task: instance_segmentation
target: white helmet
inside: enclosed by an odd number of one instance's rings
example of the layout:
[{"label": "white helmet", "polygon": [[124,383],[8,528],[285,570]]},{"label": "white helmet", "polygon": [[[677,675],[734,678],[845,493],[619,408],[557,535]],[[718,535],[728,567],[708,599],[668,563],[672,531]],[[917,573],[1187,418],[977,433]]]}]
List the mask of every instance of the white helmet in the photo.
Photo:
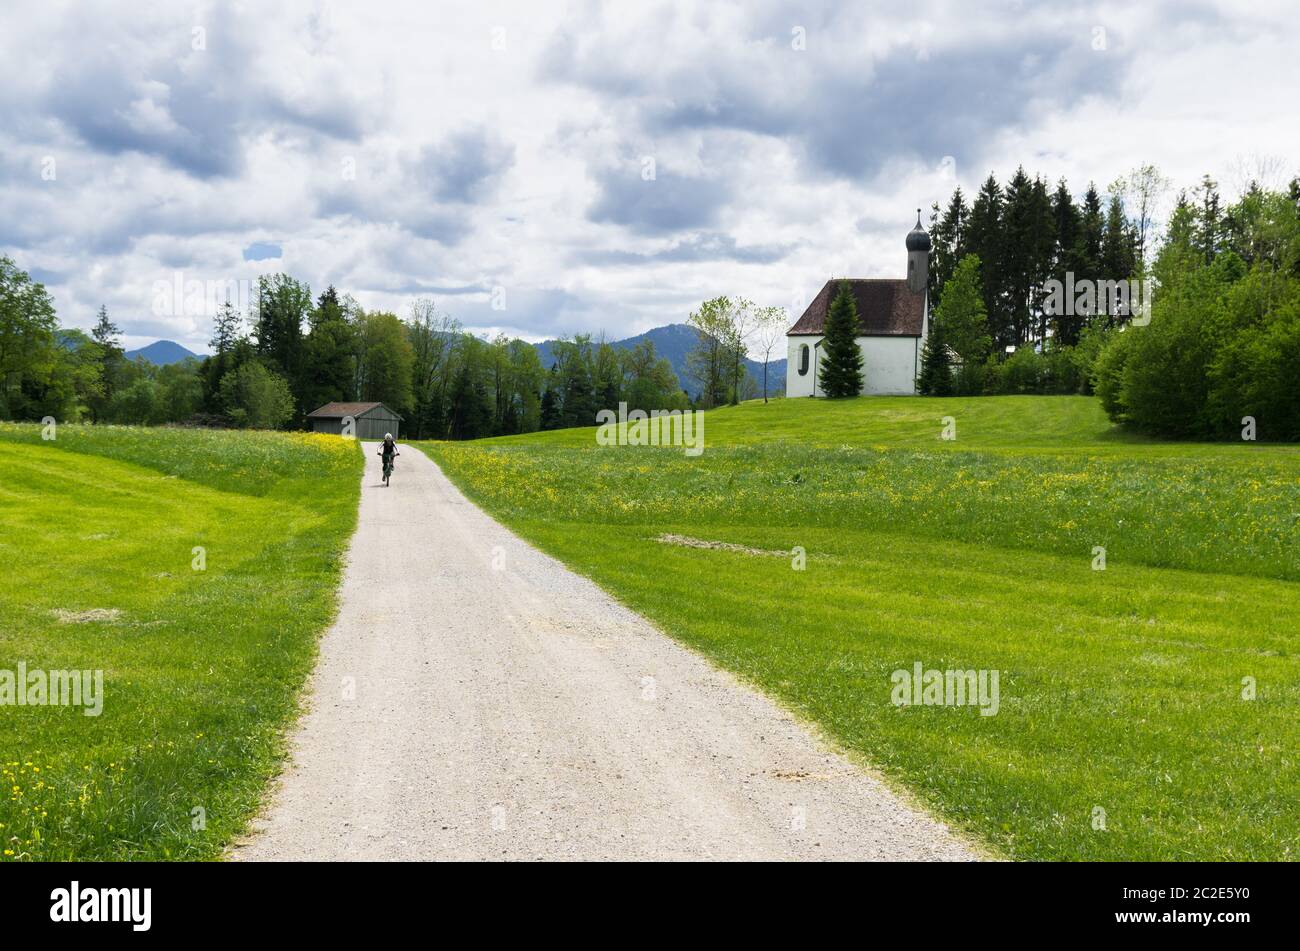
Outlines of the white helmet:
[{"label": "white helmet", "polygon": [[391,433],[386,433],[384,437],[385,441],[391,441],[393,438]]}]

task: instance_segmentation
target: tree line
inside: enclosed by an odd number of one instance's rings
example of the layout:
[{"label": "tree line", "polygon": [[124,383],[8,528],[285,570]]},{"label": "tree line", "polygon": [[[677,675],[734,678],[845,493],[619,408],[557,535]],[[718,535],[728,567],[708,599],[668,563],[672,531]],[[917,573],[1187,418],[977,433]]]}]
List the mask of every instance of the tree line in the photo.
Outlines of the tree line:
[{"label": "tree line", "polygon": [[[1257,418],[1259,438],[1300,439],[1300,328],[1300,179],[1283,192],[1250,182],[1239,201],[1225,205],[1216,182],[1206,175],[1192,191],[1180,191],[1162,234],[1155,232],[1155,209],[1170,183],[1151,166],[1143,166],[1111,185],[1106,207],[1092,184],[1076,204],[1063,180],[1050,195],[1042,178],[1029,179],[1021,168],[1004,188],[991,175],[969,207],[958,188],[944,210],[932,209],[931,321],[917,387],[925,394],[1038,393],[1097,393],[1112,419],[1153,434],[1190,438],[1221,438],[1242,430],[1244,417]],[[1093,288],[1134,282],[1150,295],[1143,316]],[[1091,295],[1063,308],[1058,287],[1085,285]]]},{"label": "tree line", "polygon": [[758,325],[728,324],[753,310],[720,299],[702,306],[700,325],[722,333],[721,342],[703,339],[689,360],[702,374],[702,395],[694,400],[683,391],[669,360],[658,355],[651,340],[626,349],[584,333],[552,342],[552,365],[544,367],[534,345],[502,335],[490,340],[470,333],[431,300],[417,299],[404,319],[383,310],[369,311],[331,286],[314,298],[309,286],[283,273],[261,277],[247,315],[227,299],[215,315],[209,356],[163,367],[125,358],[119,330],[102,307],[91,333],[60,327],[49,293],[7,258],[0,258],[0,418],[139,424],[177,423],[258,428],[305,427],[310,411],[332,401],[381,401],[404,416],[403,432],[415,438],[465,439],[594,424],[597,410],[627,402],[629,409],[679,409],[714,405],[747,392],[735,343]]},{"label": "tree line", "polygon": [[970,204],[958,187],[941,213],[937,202],[931,209],[930,325],[918,385],[922,394],[1091,393],[1090,362],[1100,346],[1100,333],[1126,324],[1133,316],[1104,296],[1081,307],[1052,307],[1051,285],[1088,286],[1126,283],[1144,278],[1155,209],[1170,183],[1148,164],[1111,183],[1106,202],[1092,182],[1077,201],[1064,178],[1051,189],[1041,175],[1031,179],[1021,166],[1004,187],[990,174]]},{"label": "tree line", "polygon": [[1081,314],[1050,314],[1044,289],[1051,278],[1063,281],[1071,273],[1076,281],[1126,280],[1141,272],[1151,232],[1153,210],[1169,183],[1153,166],[1144,166],[1111,184],[1106,203],[1092,182],[1077,202],[1064,178],[1051,190],[1041,175],[1031,179],[1021,166],[1003,187],[991,173],[969,205],[958,187],[941,213],[936,203],[931,210],[932,263],[929,276],[931,308],[940,307],[946,288],[966,255],[978,257],[981,295],[990,345],[999,350],[1041,343],[1050,336],[1064,345],[1077,344],[1085,321]]},{"label": "tree line", "polygon": [[1293,179],[1286,191],[1265,189],[1253,183],[1238,201],[1223,208],[1214,184],[1206,179],[1194,200],[1181,197],[1168,223],[1166,238],[1151,268],[1157,287],[1150,324],[1111,335],[1093,363],[1092,383],[1110,418],[1145,432],[1177,438],[1300,440],[1300,179]]}]

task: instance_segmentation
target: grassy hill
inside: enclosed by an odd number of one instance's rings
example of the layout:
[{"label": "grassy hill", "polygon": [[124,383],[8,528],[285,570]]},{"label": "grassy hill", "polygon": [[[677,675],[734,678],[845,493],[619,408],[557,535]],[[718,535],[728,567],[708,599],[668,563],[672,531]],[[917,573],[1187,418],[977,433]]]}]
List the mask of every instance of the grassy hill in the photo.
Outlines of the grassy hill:
[{"label": "grassy hill", "polygon": [[103,707],[95,718],[69,706],[0,706],[0,767],[7,795],[0,799],[0,853],[7,860],[212,858],[244,826],[281,757],[281,731],[297,712],[297,696],[315,655],[316,636],[332,618],[342,555],[354,525],[361,459],[356,445],[326,436],[193,430],[60,426],[54,442],[42,441],[38,426],[2,424],[0,433],[0,557],[8,582],[0,592],[0,668],[103,670]]},{"label": "grassy hill", "polygon": [[[1300,454],[1294,446],[1149,443],[1110,428],[1094,399],[1010,396],[994,399],[867,398],[837,403],[807,400],[752,403],[707,413],[704,455],[690,459],[679,449],[597,445],[591,429],[422,447],[484,508],[684,641],[763,688],[958,824],[1010,856],[1039,859],[1295,859],[1300,818],[1292,793],[1300,782]],[[1001,699],[997,715],[983,717],[972,707],[893,705],[891,673],[920,663],[927,669],[998,670]],[[953,417],[957,439],[942,440],[943,417]]]}]

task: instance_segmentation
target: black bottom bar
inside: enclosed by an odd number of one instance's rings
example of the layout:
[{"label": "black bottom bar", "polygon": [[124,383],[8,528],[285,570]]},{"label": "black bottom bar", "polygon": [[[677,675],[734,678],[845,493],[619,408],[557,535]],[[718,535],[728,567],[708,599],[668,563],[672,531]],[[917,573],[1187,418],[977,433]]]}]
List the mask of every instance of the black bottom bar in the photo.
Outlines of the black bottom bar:
[{"label": "black bottom bar", "polygon": [[[1260,925],[1281,927],[1289,917],[1282,906],[1290,897],[1292,868],[1281,865],[1217,864],[1036,864],[759,866],[602,867],[576,865],[546,869],[481,865],[389,864],[53,864],[0,866],[0,903],[7,938],[34,932],[138,938],[245,933],[257,939],[368,936],[410,929],[451,938],[473,920],[486,925],[485,937],[503,927],[528,927],[535,938],[578,936],[589,923],[598,935],[614,918],[644,937],[681,934],[672,922],[686,916],[700,921],[698,934],[759,932],[770,937],[788,930],[810,937],[829,928],[851,927],[864,937],[903,931],[944,941],[959,934],[975,942],[1049,933],[1203,936],[1231,940]],[[51,920],[72,917],[74,883],[78,918],[117,916],[119,921]]]}]

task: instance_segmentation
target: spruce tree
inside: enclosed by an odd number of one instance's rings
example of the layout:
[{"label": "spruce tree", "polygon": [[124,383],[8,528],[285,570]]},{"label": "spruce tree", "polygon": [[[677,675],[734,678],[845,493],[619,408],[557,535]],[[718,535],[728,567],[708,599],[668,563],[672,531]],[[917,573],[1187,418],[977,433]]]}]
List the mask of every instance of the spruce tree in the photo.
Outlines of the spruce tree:
[{"label": "spruce tree", "polygon": [[824,394],[832,398],[856,396],[860,394],[863,386],[862,366],[863,360],[857,341],[859,323],[855,302],[847,282],[841,281],[837,292],[831,303],[824,326],[823,354],[818,381]]},{"label": "spruce tree", "polygon": [[970,212],[960,186],[955,189],[943,216],[939,217],[937,202],[932,208],[930,233],[933,249],[929,271],[929,294],[931,307],[936,306],[941,299],[942,289],[955,270],[958,262],[966,253],[966,233]]},{"label": "spruce tree", "polygon": [[953,394],[952,371],[948,351],[941,324],[932,319],[922,354],[921,367],[917,390],[923,395],[934,396],[948,396]]},{"label": "spruce tree", "polygon": [[[1121,198],[1115,193],[1110,200],[1105,221],[1101,249],[1101,273],[1104,281],[1126,281],[1133,275],[1136,265],[1136,236],[1125,215]],[[1130,315],[1116,313],[1116,301],[1106,299],[1099,292],[1098,307],[1107,317],[1106,324],[1110,326],[1127,322]]]},{"label": "spruce tree", "polygon": [[595,416],[598,409],[596,393],[592,384],[589,346],[580,336],[580,343],[564,367],[561,386],[562,425],[567,428],[595,425]]},{"label": "spruce tree", "polygon": [[562,410],[560,398],[560,379],[556,368],[553,364],[540,401],[540,429],[545,430],[552,430],[562,427]]},{"label": "spruce tree", "polygon": [[1212,264],[1220,248],[1224,223],[1218,185],[1209,175],[1205,175],[1195,193],[1198,202],[1197,215],[1198,224],[1196,237],[1198,248],[1203,255],[1206,264]]},{"label": "spruce tree", "polygon": [[96,343],[106,350],[120,349],[118,342],[120,330],[108,317],[106,306],[102,305],[97,314],[96,322],[91,334]]},{"label": "spruce tree", "polygon": [[[1082,211],[1074,202],[1066,182],[1062,177],[1052,198],[1052,206],[1055,229],[1055,249],[1052,276],[1064,287],[1069,284],[1068,275],[1072,274],[1077,278],[1082,275]],[[1084,323],[1084,316],[1073,313],[1073,307],[1063,307],[1061,313],[1050,315],[1055,342],[1071,346],[1077,343]]]},{"label": "spruce tree", "polygon": [[89,401],[93,422],[100,422],[106,417],[126,365],[124,352],[119,343],[120,330],[109,318],[106,306],[101,305],[90,336],[99,347],[100,361],[100,391]]},{"label": "spruce tree", "polygon": [[1104,218],[1100,198],[1094,184],[1090,183],[1084,197],[1079,215],[1080,226],[1075,255],[1078,266],[1075,273],[1076,281],[1083,279],[1094,280],[1101,278],[1102,256],[1102,248],[1104,233]]},{"label": "spruce tree", "polygon": [[1049,194],[1046,181],[1036,175],[1031,191],[1030,206],[1031,213],[1030,242],[1030,273],[1029,300],[1030,320],[1027,326],[1028,334],[1040,341],[1045,341],[1047,336],[1047,317],[1044,305],[1044,285],[1051,275],[1055,259],[1056,239],[1056,224],[1051,195]]},{"label": "spruce tree", "polygon": [[1031,260],[1033,221],[1033,184],[1021,165],[1006,186],[1002,223],[1001,271],[1004,308],[999,315],[998,323],[1003,332],[1004,342],[1019,346],[1025,342],[1030,318],[1029,301],[1033,280]]},{"label": "spruce tree", "polygon": [[966,226],[965,252],[977,254],[981,261],[984,295],[991,335],[999,346],[1011,341],[1010,317],[1008,313],[1006,283],[1006,245],[1005,194],[991,173],[975,197]]},{"label": "spruce tree", "polygon": [[242,317],[228,297],[215,317],[213,335],[209,342],[215,356],[224,357],[231,351],[240,335]]},{"label": "spruce tree", "polygon": [[218,311],[214,320],[213,335],[209,342],[214,354],[204,359],[201,365],[203,391],[202,402],[204,410],[209,414],[218,415],[224,411],[219,387],[223,377],[238,366],[234,356],[240,341],[247,341],[241,332],[242,317],[228,297]]}]

